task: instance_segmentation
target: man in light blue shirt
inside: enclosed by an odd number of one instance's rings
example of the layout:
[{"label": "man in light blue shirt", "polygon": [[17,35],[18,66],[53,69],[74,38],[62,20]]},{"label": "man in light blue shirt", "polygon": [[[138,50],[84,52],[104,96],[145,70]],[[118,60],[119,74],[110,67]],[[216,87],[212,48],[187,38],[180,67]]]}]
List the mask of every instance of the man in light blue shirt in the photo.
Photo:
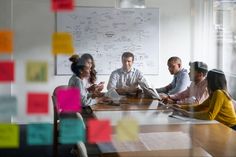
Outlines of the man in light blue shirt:
[{"label": "man in light blue shirt", "polygon": [[144,83],[147,84],[147,82],[142,73],[137,69],[133,67],[132,67],[134,60],[134,56],[133,54],[129,52],[124,52],[126,53],[123,53],[121,58],[122,60],[122,68],[120,68],[116,70],[111,73],[107,88],[108,90],[112,89],[116,89],[117,93],[120,94],[136,93],[138,90],[138,86],[140,83]]},{"label": "man in light blue shirt", "polygon": [[158,88],[156,89],[158,93],[164,93],[169,95],[171,94],[175,94],[184,91],[188,87],[190,83],[190,79],[188,73],[186,69],[182,68],[182,63],[180,58],[175,56],[170,58],[169,58],[167,63],[169,71],[171,75],[174,75],[174,77],[172,81],[169,85],[165,86],[166,87]]}]

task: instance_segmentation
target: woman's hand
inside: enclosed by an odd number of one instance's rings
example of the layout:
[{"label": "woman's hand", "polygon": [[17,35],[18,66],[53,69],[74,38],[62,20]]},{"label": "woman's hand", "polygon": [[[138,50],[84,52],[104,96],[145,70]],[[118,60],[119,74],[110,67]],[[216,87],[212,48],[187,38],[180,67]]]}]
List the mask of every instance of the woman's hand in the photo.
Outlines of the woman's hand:
[{"label": "woman's hand", "polygon": [[87,89],[89,93],[94,93],[94,92],[96,88],[96,84],[94,84],[89,87]]},{"label": "woman's hand", "polygon": [[97,86],[96,84],[96,89],[94,90],[101,92],[103,90],[105,82],[100,82]]}]

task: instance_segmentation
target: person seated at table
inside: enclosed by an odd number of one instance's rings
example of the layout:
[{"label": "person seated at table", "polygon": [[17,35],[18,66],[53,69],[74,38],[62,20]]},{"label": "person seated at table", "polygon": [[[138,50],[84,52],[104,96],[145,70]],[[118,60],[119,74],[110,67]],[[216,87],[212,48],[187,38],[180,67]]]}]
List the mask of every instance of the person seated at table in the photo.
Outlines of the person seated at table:
[{"label": "person seated at table", "polygon": [[205,120],[216,120],[235,130],[236,130],[236,113],[235,113],[233,104],[232,99],[227,90],[227,83],[225,75],[222,70],[213,69],[208,72],[207,77],[208,88],[209,96],[204,102],[199,105],[195,106],[194,107],[185,105],[186,106],[177,105],[173,105],[172,107],[175,111],[176,113],[180,113],[184,115],[184,116]]},{"label": "person seated at table", "polygon": [[182,104],[200,104],[207,99],[209,95],[208,96],[207,84],[206,75],[208,71],[208,65],[202,62],[196,61],[191,63],[189,63],[190,69],[189,76],[191,81],[192,81],[189,87],[185,90],[176,94],[172,94],[162,98],[164,103],[175,104],[173,103]]},{"label": "person seated at table", "polygon": [[100,95],[102,97],[98,97],[92,98],[92,95],[90,94],[89,93],[86,87],[85,88],[84,79],[85,79],[89,78],[90,74],[90,69],[88,65],[86,65],[85,60],[81,58],[71,57],[68,59],[72,62],[71,67],[71,69],[73,73],[73,74],[70,79],[68,85],[73,87],[77,87],[80,89],[80,93],[82,102],[82,104],[85,108],[85,106],[90,106],[98,103],[102,103],[103,101],[107,101],[107,98],[103,97]]},{"label": "person seated at table", "polygon": [[190,81],[187,70],[183,68],[182,67],[182,63],[180,58],[175,56],[170,58],[169,58],[167,63],[169,71],[171,75],[174,75],[174,77],[171,83],[164,87],[156,89],[158,93],[171,94],[175,94],[184,90],[189,86],[190,82]]},{"label": "person seated at table", "polygon": [[146,85],[147,85],[147,82],[142,73],[137,69],[133,67],[134,59],[134,55],[130,52],[124,52],[122,55],[121,59],[122,61],[122,67],[118,69],[117,69],[111,73],[107,87],[108,90],[113,89],[115,89],[117,93],[122,95],[123,94],[136,93],[140,91],[140,90],[138,87],[139,84],[142,83]]},{"label": "person seated at table", "polygon": [[[104,86],[104,82],[100,82],[99,84],[96,84],[97,77],[96,76],[97,73],[95,69],[95,65],[94,60],[92,56],[93,55],[91,55],[87,53],[84,54],[80,57],[85,61],[85,65],[89,67],[90,71],[90,73],[89,77],[83,79],[83,83],[85,87],[86,89],[87,87],[88,92],[91,93],[92,96],[95,97],[100,95],[102,90],[103,90]],[[70,57],[73,60],[79,59],[79,55],[75,54]]]}]

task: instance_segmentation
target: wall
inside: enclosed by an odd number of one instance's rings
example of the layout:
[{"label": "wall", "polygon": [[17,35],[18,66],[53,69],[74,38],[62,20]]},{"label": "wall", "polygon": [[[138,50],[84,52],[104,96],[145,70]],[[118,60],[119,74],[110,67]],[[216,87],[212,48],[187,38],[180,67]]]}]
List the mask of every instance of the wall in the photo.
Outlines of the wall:
[{"label": "wall", "polygon": [[[51,94],[56,86],[68,83],[69,76],[54,76],[54,58],[51,54],[51,34],[55,31],[54,18],[55,20],[54,14],[50,10],[50,0],[12,0],[13,4],[13,22],[12,26],[15,33],[15,49],[13,57],[16,62],[16,81],[12,85],[12,90],[10,94],[17,95],[19,106],[19,112],[16,120],[21,122],[32,121],[51,121],[52,108],[50,108],[50,116],[26,116],[26,100],[26,93],[30,91],[38,91],[47,92]],[[159,87],[165,85],[171,81],[172,77],[168,71],[166,63],[167,59],[172,56],[179,56],[183,61],[183,66],[188,69],[188,62],[190,61],[191,41],[191,15],[190,13],[191,1],[189,0],[168,1],[164,0],[146,0],[146,7],[160,7],[160,50],[159,63],[160,67],[158,76],[146,76],[152,86]],[[45,84],[38,84],[26,83],[25,78],[25,62],[30,59],[39,60],[47,60],[49,64],[49,81]],[[113,7],[117,4],[115,0],[76,0],[78,6],[102,6]],[[0,0],[0,15],[5,15],[10,18],[9,11],[2,10],[4,7],[7,0]],[[109,75],[105,75],[101,76],[98,76],[98,81],[104,81],[108,82]],[[7,26],[8,21],[3,19]],[[50,106],[52,102],[50,101]]]},{"label": "wall", "polygon": [[[11,17],[11,4],[12,4],[10,0],[0,0],[0,29],[4,29],[11,28],[12,26],[12,21],[10,17]],[[11,92],[11,84],[7,83],[2,84],[1,82],[0,87],[1,94],[10,94]],[[1,55],[0,59],[6,60],[11,59],[11,56],[7,55],[3,54],[5,55]]]}]

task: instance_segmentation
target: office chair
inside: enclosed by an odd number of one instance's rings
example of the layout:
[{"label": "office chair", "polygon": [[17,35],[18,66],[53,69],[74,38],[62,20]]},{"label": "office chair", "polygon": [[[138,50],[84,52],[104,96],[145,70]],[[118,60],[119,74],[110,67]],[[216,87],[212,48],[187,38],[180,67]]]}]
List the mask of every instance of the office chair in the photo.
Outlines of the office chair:
[{"label": "office chair", "polygon": [[[56,91],[63,88],[65,89],[69,87],[70,86],[65,85],[61,85],[61,86],[56,87],[53,92],[52,98],[53,106],[53,133],[54,131],[53,138],[53,155],[54,157],[58,157],[58,145],[60,144],[59,139],[59,132],[60,132],[59,128],[60,122],[60,118],[76,118],[81,120],[84,127],[85,129],[85,124],[83,118],[80,113],[71,114],[67,114],[59,113],[58,107],[56,101]],[[76,154],[82,157],[87,157],[87,151],[85,146],[83,142],[78,142],[77,144],[77,148],[78,150]]]}]

